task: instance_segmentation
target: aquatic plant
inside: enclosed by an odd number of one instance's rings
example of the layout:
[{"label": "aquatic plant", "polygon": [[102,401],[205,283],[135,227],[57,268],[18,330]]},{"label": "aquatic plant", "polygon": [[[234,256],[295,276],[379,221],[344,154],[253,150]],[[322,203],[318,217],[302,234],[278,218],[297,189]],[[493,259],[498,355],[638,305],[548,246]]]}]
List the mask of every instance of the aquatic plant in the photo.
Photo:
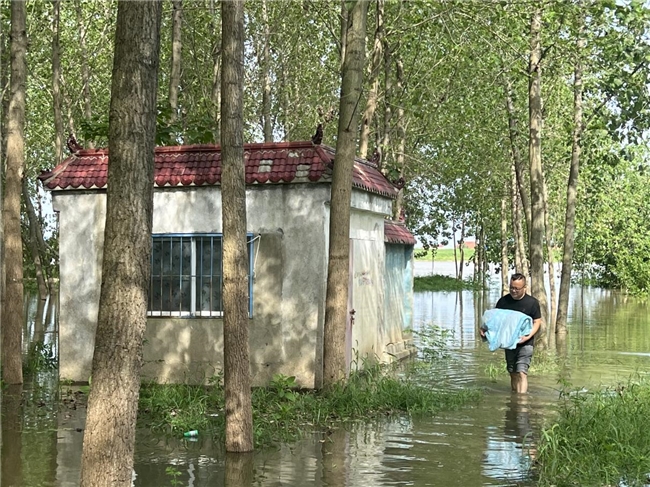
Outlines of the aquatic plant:
[{"label": "aquatic plant", "polygon": [[541,486],[595,485],[616,485],[639,486],[647,484],[650,470],[650,437],[646,433],[650,428],[650,384],[647,380],[636,383],[631,382],[596,392],[580,391],[563,391],[558,420],[543,429],[538,446],[535,470]]}]

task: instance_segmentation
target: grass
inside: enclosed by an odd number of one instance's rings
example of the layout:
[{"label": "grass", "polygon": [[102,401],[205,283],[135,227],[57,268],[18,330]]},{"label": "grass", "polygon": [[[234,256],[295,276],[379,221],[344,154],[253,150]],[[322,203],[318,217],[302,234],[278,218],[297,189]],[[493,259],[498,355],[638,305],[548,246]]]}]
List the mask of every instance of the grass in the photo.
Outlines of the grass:
[{"label": "grass", "polygon": [[475,289],[476,286],[470,279],[460,280],[450,276],[437,275],[426,276],[419,276],[414,278],[414,292],[427,291],[458,291]]},{"label": "grass", "polygon": [[[429,261],[433,260],[438,262],[447,261],[454,261],[454,249],[435,249],[435,253],[432,260],[432,251],[431,249],[426,251],[422,249],[415,249],[415,259],[418,261]],[[464,249],[464,262],[466,262],[472,257],[474,253],[474,249]],[[457,254],[458,259],[460,259],[460,255],[459,250]]]},{"label": "grass", "polygon": [[[275,375],[268,387],[252,389],[254,433],[256,446],[267,446],[296,440],[308,433],[329,430],[339,424],[355,421],[370,421],[377,418],[394,415],[433,415],[443,410],[455,409],[480,398],[479,391],[471,389],[453,391],[436,389],[429,373],[430,365],[445,356],[443,334],[433,331],[420,338],[425,347],[420,359],[408,365],[401,363],[386,365],[369,362],[363,363],[363,370],[351,373],[347,383],[339,383],[327,391],[300,390],[293,376]],[[174,385],[145,384],[141,387],[138,420],[141,425],[158,432],[181,437],[185,431],[198,430],[200,435],[223,436],[225,427],[225,401],[221,377],[215,377],[210,385],[204,386],[178,384]]]},{"label": "grass", "polygon": [[538,445],[535,472],[541,486],[567,486],[572,485],[608,486],[615,485],[639,486],[647,484],[650,470],[650,437],[647,433],[650,429],[650,383],[643,381],[637,383],[633,382],[593,393],[564,393],[557,421],[543,430]]}]

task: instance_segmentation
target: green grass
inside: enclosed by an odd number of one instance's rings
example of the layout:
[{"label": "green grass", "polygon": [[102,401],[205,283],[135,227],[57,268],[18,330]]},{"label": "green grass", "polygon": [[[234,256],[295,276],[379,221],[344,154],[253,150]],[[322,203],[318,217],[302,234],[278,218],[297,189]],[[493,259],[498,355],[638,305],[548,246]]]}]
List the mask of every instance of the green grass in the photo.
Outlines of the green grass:
[{"label": "green grass", "polygon": [[[415,415],[432,415],[444,410],[455,409],[480,398],[480,392],[472,389],[462,390],[437,390],[433,387],[422,361],[417,361],[419,366],[385,365],[366,363],[363,371],[351,373],[349,381],[337,385],[326,391],[299,390],[293,377],[276,375],[268,387],[254,389],[252,394],[254,433],[256,446],[265,446],[294,441],[309,432],[326,431],[337,424],[353,421],[368,421],[381,417],[400,414]],[[200,435],[223,437],[225,426],[224,410],[225,406],[224,394],[220,378],[216,379],[210,386],[144,384],[141,389],[138,420],[141,426],[148,427],[155,431],[181,437],[185,431],[198,430]]]},{"label": "green grass", "polygon": [[535,470],[541,486],[569,486],[578,485],[601,486],[619,485],[636,486],[646,485],[650,468],[650,417],[650,383],[643,381],[639,383],[630,383],[593,393],[565,392],[557,421],[542,431],[538,447]]},{"label": "green grass", "polygon": [[475,288],[475,284],[470,279],[463,280],[459,280],[453,277],[435,274],[437,275],[425,276],[419,276],[414,278],[414,292],[425,291],[455,291],[470,290]]},{"label": "green grass", "polygon": [[[435,254],[433,260],[438,262],[447,261],[454,261],[454,249],[435,249]],[[432,261],[432,250],[425,251],[422,249],[415,249],[415,259],[418,261]],[[474,254],[474,249],[465,249],[464,254],[464,261],[467,262]],[[461,252],[457,251],[457,258],[460,259],[460,253]]]}]

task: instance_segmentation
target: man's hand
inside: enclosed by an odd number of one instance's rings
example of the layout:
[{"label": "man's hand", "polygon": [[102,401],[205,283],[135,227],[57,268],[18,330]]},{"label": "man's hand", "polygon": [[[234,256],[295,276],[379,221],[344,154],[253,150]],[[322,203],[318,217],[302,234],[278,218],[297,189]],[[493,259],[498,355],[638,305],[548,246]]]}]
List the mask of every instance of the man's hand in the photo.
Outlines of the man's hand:
[{"label": "man's hand", "polygon": [[482,328],[479,328],[479,330],[481,337],[485,338],[486,336],[486,330]]},{"label": "man's hand", "polygon": [[519,344],[523,343],[527,341],[531,338],[532,338],[532,335],[524,335],[526,336],[521,336],[518,342],[518,344]]}]

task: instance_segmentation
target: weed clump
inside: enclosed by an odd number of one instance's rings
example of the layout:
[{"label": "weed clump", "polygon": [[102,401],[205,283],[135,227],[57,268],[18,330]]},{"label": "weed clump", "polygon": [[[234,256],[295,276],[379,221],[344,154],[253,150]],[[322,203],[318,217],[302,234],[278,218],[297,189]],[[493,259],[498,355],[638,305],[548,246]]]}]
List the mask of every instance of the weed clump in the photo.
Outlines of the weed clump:
[{"label": "weed clump", "polygon": [[538,476],[540,485],[619,485],[636,486],[647,485],[650,468],[650,437],[646,433],[650,428],[650,383],[644,381],[639,383],[630,383],[592,393],[582,391],[564,393],[557,421],[542,431],[539,443],[535,472]]},{"label": "weed clump", "polygon": [[[477,390],[438,390],[433,386],[421,359],[409,364],[380,364],[367,361],[344,382],[322,391],[300,389],[294,377],[276,374],[267,387],[254,389],[252,395],[255,444],[262,446],[297,440],[306,433],[328,430],[337,424],[359,421],[368,421],[381,417],[402,414],[410,415],[435,414],[440,411],[454,409],[480,398]],[[225,400],[221,376],[217,376],[206,386],[175,384],[171,385],[143,384],[140,395],[139,420],[141,425],[177,436],[188,430],[199,430],[200,434],[222,435],[225,428]],[[434,353],[433,346],[444,347],[439,334],[428,335],[424,341],[427,345],[424,355],[426,363],[447,355],[441,351]]]}]

